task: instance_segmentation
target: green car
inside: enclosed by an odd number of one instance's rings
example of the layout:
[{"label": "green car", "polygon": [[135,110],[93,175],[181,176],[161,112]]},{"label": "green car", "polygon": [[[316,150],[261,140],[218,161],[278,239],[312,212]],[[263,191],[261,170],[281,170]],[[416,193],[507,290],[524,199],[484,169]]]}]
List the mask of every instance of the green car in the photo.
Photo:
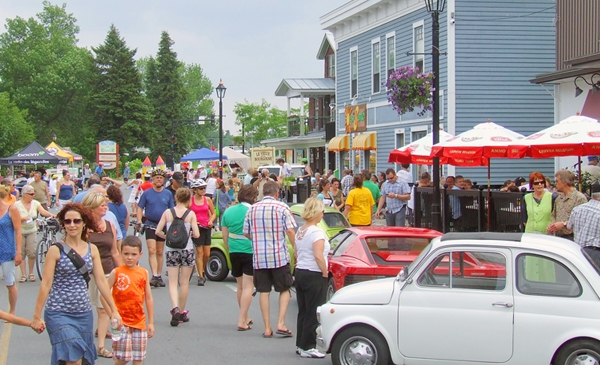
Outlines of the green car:
[{"label": "green car", "polygon": [[[205,276],[212,281],[222,281],[228,276],[231,268],[231,264],[229,254],[224,245],[221,232],[215,232],[212,236],[210,257],[205,268]],[[324,230],[328,238],[330,239],[342,230],[351,226],[340,211],[330,207],[326,207],[324,216],[318,226]],[[290,207],[297,224],[297,227],[301,227],[305,222],[301,217],[304,204],[295,204]],[[288,248],[292,262],[293,268],[293,248],[288,240]]]}]

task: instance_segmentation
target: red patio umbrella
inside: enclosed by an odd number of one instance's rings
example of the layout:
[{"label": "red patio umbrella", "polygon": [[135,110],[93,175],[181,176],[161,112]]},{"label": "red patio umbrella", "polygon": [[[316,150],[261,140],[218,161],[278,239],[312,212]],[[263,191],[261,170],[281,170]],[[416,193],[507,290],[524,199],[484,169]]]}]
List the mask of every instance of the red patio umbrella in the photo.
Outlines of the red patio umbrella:
[{"label": "red patio umbrella", "polygon": [[[431,133],[407,145],[391,151],[388,162],[393,162],[402,164],[406,164],[413,163],[411,164],[432,165],[433,163],[433,158],[431,155],[431,151],[433,143],[433,134]],[[453,136],[441,130],[440,131],[439,137],[441,141],[445,141],[453,137]],[[442,164],[447,164],[447,159],[442,157],[439,162]]]}]

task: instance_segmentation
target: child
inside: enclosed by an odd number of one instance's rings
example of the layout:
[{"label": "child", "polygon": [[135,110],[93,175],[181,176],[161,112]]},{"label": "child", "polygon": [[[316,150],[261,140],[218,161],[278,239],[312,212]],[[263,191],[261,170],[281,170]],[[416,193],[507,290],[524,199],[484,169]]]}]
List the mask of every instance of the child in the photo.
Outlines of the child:
[{"label": "child", "polygon": [[[112,295],[123,321],[122,336],[119,341],[113,341],[113,359],[115,359],[115,365],[124,365],[131,361],[135,365],[141,365],[146,355],[147,339],[154,335],[153,299],[149,282],[149,276],[147,270],[137,265],[142,253],[142,244],[140,238],[133,236],[128,236],[122,241],[121,255],[125,264],[114,269],[108,277],[109,286],[112,287]],[[148,323],[146,327],[146,315],[144,311],[144,301],[147,309]]]},{"label": "child", "polygon": [[50,208],[54,207],[56,203],[57,187],[57,182],[58,174],[53,174],[51,181],[50,179],[48,190],[49,188],[49,193],[51,197]]},{"label": "child", "polygon": [[[33,330],[33,327],[31,327],[32,323],[30,320],[20,317],[18,317],[12,314],[4,312],[5,311],[0,310],[0,319],[4,321],[4,323],[11,323],[16,325],[27,326],[32,328]],[[40,331],[36,331],[37,333],[41,333],[45,329],[44,325]]]}]

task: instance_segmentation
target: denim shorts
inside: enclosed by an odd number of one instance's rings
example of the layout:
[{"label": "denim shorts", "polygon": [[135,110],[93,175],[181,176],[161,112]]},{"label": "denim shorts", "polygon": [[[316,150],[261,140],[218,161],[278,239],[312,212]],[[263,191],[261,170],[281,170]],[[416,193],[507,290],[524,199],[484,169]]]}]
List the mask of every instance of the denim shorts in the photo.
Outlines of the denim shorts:
[{"label": "denim shorts", "polygon": [[15,285],[15,262],[14,260],[12,261],[8,261],[0,263],[0,265],[2,269],[6,286],[11,286]]}]

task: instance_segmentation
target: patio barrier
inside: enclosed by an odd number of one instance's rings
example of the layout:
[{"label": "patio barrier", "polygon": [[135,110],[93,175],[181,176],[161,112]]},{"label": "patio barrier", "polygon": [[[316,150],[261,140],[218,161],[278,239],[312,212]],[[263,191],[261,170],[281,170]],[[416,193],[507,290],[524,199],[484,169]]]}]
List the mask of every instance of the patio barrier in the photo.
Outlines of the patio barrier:
[{"label": "patio barrier", "polygon": [[[524,193],[515,193],[495,191],[488,191],[486,187],[480,186],[479,189],[469,190],[453,190],[445,188],[440,189],[441,197],[442,229],[443,233],[452,231],[467,232],[480,232],[484,231],[501,232],[523,232],[521,205]],[[415,191],[414,212],[415,227],[432,228],[431,207],[433,199],[433,187],[416,187]]]}]

